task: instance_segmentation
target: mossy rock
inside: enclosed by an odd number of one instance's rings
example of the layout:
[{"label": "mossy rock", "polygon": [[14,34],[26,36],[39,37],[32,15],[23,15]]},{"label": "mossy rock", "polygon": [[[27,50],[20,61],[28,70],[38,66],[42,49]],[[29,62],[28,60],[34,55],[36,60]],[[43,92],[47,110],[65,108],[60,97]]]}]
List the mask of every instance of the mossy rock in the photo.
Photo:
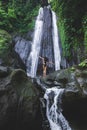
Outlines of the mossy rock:
[{"label": "mossy rock", "polygon": [[27,77],[26,73],[24,73],[26,72],[21,69],[17,69],[13,71],[10,76],[11,82],[15,89],[16,90],[18,91],[20,96],[22,96],[26,98],[28,96],[36,96],[38,92],[36,88],[34,86],[34,84],[33,84],[31,79]]},{"label": "mossy rock", "polygon": [[0,78],[6,77],[9,73],[8,68],[9,67],[0,66]]},{"label": "mossy rock", "polygon": [[25,72],[26,71],[24,71],[21,69],[16,69],[11,73],[10,78],[11,76],[11,81],[13,82],[22,83],[20,82],[25,82],[27,80],[27,76]]},{"label": "mossy rock", "polygon": [[0,28],[0,58],[4,59],[5,61],[6,59],[6,58],[8,55],[10,48],[12,39],[10,34],[4,30],[1,30]]},{"label": "mossy rock", "polygon": [[27,85],[26,84],[28,81],[27,75],[26,75],[25,71],[24,71],[21,69],[15,69],[11,74],[10,76],[11,82],[14,88],[17,92],[20,97],[22,89],[26,88]]},{"label": "mossy rock", "polygon": [[34,83],[33,85],[32,80],[28,77],[27,77],[26,73],[22,70],[20,69],[16,69],[18,70],[14,70],[11,74],[10,76],[11,82],[11,83],[17,94],[19,98],[19,110],[21,111],[21,115],[19,115],[22,120],[20,121],[23,123],[32,122],[35,117],[38,110],[39,104],[39,93],[37,89],[36,90]]},{"label": "mossy rock", "polygon": [[[39,105],[39,93],[37,89],[34,84],[33,84],[31,79],[28,76],[27,78],[26,72],[21,69],[15,69],[17,70],[12,69],[10,73],[9,71],[9,75],[7,75],[7,77],[0,78],[0,100],[1,104],[0,111],[0,128],[1,130],[4,125],[6,126],[6,123],[13,126],[12,128],[15,127],[15,123],[17,123],[17,127],[20,124],[27,127],[28,126],[33,126],[33,123],[37,121],[35,120],[38,113]],[[6,67],[1,67],[0,70],[2,74],[2,71],[5,75],[7,72],[7,71]],[[17,120],[17,122],[15,121]],[[12,124],[13,122],[13,125]]]}]

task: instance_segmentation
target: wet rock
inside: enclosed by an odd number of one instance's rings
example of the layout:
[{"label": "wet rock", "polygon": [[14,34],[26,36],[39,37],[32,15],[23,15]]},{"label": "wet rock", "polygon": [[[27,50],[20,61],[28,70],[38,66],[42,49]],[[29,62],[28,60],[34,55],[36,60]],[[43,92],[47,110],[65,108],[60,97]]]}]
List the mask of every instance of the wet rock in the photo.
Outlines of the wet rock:
[{"label": "wet rock", "polygon": [[77,99],[82,98],[86,98],[87,96],[87,86],[86,88],[87,84],[87,69],[83,69],[85,70],[79,68],[78,70],[77,67],[73,69],[72,68],[60,70],[49,75],[44,78],[41,79],[42,83],[46,85],[49,89],[51,87],[55,87],[55,86],[59,88],[65,88],[64,95],[64,96],[63,100],[66,101],[64,100],[68,101],[75,100],[77,97]]},{"label": "wet rock", "polygon": [[41,0],[41,5],[42,7],[47,6],[48,6],[48,0]]},{"label": "wet rock", "polygon": [[[14,123],[14,120],[16,120],[16,116],[17,104],[17,95],[15,91],[12,87],[10,83],[11,83],[8,77],[1,79],[0,80],[0,129],[2,129],[2,130],[9,125],[10,128],[13,123]],[[12,124],[10,124],[11,122]]]},{"label": "wet rock", "polygon": [[9,74],[8,67],[0,66],[0,78],[3,77],[5,77]]},{"label": "wet rock", "polygon": [[24,63],[26,67],[26,65],[27,59],[29,55],[31,48],[31,41],[25,39],[21,37],[15,37],[14,42],[15,40],[15,44],[14,49],[17,55],[15,56],[19,59],[18,60],[20,59],[23,63],[23,65]]},{"label": "wet rock", "polygon": [[0,66],[3,62],[1,58],[0,57]]},{"label": "wet rock", "polygon": [[20,69],[15,69],[17,70],[13,70],[11,74],[4,78],[0,78],[0,129],[4,130],[9,129],[17,129],[17,128],[25,130],[23,129],[27,128],[26,129],[32,128],[31,129],[35,126],[32,126],[36,123],[38,123],[37,116],[37,115],[39,116],[38,112],[39,110],[39,93],[37,89],[35,87],[31,80],[32,79],[29,79],[24,71]]},{"label": "wet rock", "polygon": [[[42,57],[46,57],[48,59],[47,70],[47,75],[49,72],[53,72],[54,70],[54,65],[53,64],[49,64],[49,62],[55,63],[54,62],[54,57],[53,53],[54,55],[53,44],[52,29],[52,14],[51,10],[46,7],[44,7],[43,10],[43,27],[42,36],[41,45],[40,56]],[[43,72],[42,61],[43,60],[39,58],[39,61],[37,70],[37,74],[41,75]]]}]

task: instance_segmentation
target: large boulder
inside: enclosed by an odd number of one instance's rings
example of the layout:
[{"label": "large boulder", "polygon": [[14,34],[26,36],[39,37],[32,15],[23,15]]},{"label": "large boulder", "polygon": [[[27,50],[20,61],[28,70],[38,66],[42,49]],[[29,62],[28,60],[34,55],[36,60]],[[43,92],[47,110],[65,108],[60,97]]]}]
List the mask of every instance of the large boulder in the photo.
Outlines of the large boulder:
[{"label": "large boulder", "polygon": [[21,123],[25,128],[25,125],[30,125],[28,126],[32,127],[32,123],[34,123],[34,121],[35,121],[39,106],[39,93],[38,91],[33,84],[31,80],[31,79],[28,78],[25,72],[19,69],[20,70],[15,70],[11,75],[11,82],[13,87],[16,91],[18,96],[19,96],[18,112],[18,117],[19,123]]},{"label": "large boulder", "polygon": [[[72,68],[60,70],[55,72],[48,75],[44,78],[41,78],[42,87],[44,85],[48,87],[48,88],[51,87],[55,87],[55,86],[59,88],[63,88],[65,89],[64,94],[65,98],[64,96],[64,100],[67,99],[65,100],[70,100],[71,102],[71,99],[82,98],[83,98],[87,97],[87,68],[83,69],[80,67],[72,67]],[[75,96],[76,95],[78,96]]]},{"label": "large boulder", "polygon": [[39,110],[39,93],[38,91],[33,84],[31,79],[29,79],[24,71],[20,69],[16,69],[18,70],[13,70],[10,75],[0,78],[0,129],[4,130],[9,129],[9,130],[12,129],[16,130],[19,129],[30,129],[32,130],[32,128],[36,125],[34,125],[37,121],[37,115],[39,116],[38,112]]},{"label": "large boulder", "polygon": [[0,81],[0,129],[2,129],[2,130],[9,125],[9,129],[10,128],[14,121],[15,119],[16,121],[16,117],[17,103],[17,95],[15,91],[12,87],[9,77],[5,77],[7,78],[1,78]]}]

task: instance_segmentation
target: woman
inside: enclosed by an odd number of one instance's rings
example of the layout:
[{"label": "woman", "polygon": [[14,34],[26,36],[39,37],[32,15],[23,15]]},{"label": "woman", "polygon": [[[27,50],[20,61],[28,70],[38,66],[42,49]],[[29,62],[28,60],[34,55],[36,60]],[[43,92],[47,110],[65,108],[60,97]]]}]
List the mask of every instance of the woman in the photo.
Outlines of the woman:
[{"label": "woman", "polygon": [[40,56],[38,57],[42,59],[43,67],[43,77],[45,77],[47,72],[47,68],[48,58],[46,57],[42,57]]}]

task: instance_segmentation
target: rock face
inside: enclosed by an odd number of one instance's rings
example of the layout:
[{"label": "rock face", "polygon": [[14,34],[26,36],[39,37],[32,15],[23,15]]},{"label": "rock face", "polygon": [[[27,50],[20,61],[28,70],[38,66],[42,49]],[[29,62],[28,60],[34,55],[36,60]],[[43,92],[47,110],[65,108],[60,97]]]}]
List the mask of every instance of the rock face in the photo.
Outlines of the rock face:
[{"label": "rock face", "polygon": [[[50,8],[46,7],[44,7],[43,10],[43,27],[42,34],[41,47],[40,54],[38,54],[42,57],[46,57],[48,59],[49,63],[46,65],[48,66],[47,69],[47,73],[54,71],[54,67],[56,67],[52,64],[48,64],[51,62],[54,63],[54,54],[53,45],[53,41],[52,32],[53,34],[52,29],[53,29],[52,26],[52,13]],[[41,75],[43,70],[42,65],[42,59],[39,58],[39,61],[37,70],[37,74],[40,74]]]},{"label": "rock face", "polygon": [[[41,79],[42,83],[48,86],[48,87],[52,86],[51,87],[57,86],[55,87],[61,88],[65,88],[64,97],[65,95],[66,100],[70,100],[70,102],[72,98],[73,101],[74,97],[76,99],[76,97],[73,96],[76,94],[77,96],[77,98],[85,98],[87,97],[87,87],[86,89],[87,83],[87,69],[84,69],[84,70],[80,68],[70,68],[68,69],[60,70],[56,72],[52,73],[45,78],[43,78]],[[72,97],[70,98],[68,97]]]},{"label": "rock face", "polygon": [[18,58],[19,59],[23,62],[23,65],[24,63],[26,67],[26,65],[27,59],[29,55],[31,48],[31,41],[25,39],[21,37],[16,37],[14,38],[15,44],[14,48]]},{"label": "rock face", "polygon": [[48,0],[41,0],[41,5],[42,7],[47,6],[48,6]]},{"label": "rock face", "polygon": [[8,74],[8,70],[9,72],[8,67],[6,67],[0,66],[0,79],[2,77],[6,77],[9,73]]},{"label": "rock face", "polygon": [[41,84],[38,84],[42,86],[40,87],[44,87],[44,86],[48,88],[50,87],[54,87],[63,88],[65,89],[62,99],[62,105],[63,113],[66,118],[69,122],[72,128],[75,128],[72,126],[76,126],[76,128],[74,129],[84,130],[82,129],[86,130],[87,128],[86,122],[87,120],[87,67],[83,67],[78,66],[74,67],[68,69],[60,70],[49,75],[44,78],[41,79]]},{"label": "rock face", "polygon": [[54,52],[53,49],[53,45],[52,30],[52,14],[51,10],[46,7],[44,7],[43,12],[44,16],[43,17],[44,24],[43,25],[43,32],[41,44],[42,45],[41,48],[41,56],[44,57],[49,57],[49,61],[55,62],[54,61],[54,57],[53,59],[54,55],[53,56]]},{"label": "rock face", "polygon": [[[15,130],[20,129],[18,130],[30,129],[32,130],[33,128],[39,126],[35,124],[37,123],[38,125],[37,114],[39,118],[38,110],[39,112],[39,93],[37,89],[36,89],[32,83],[31,79],[28,78],[23,70],[19,69],[12,71],[10,75],[6,76],[6,75],[1,78],[0,76],[0,129],[5,130],[9,129],[9,130],[13,129]],[[5,73],[5,70],[3,70],[3,73]]]}]

